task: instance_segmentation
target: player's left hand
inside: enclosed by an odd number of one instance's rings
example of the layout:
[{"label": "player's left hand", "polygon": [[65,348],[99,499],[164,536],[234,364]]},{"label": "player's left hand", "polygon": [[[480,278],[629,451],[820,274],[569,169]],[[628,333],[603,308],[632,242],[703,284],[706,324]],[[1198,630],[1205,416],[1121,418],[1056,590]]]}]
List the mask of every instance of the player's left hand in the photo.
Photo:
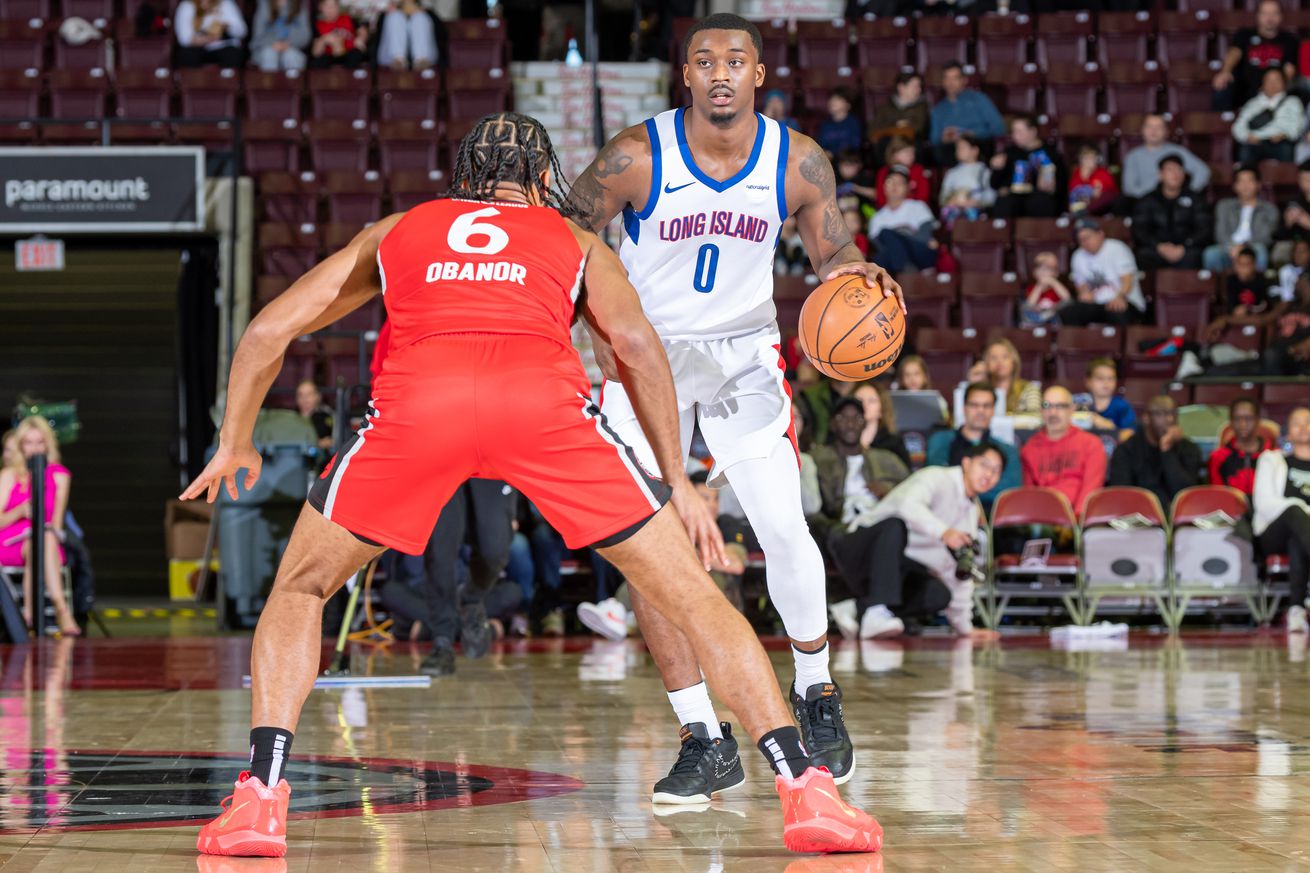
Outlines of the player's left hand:
[{"label": "player's left hand", "polygon": [[722,534],[715,519],[704,501],[687,479],[673,486],[670,501],[679,515],[703,564],[708,572],[712,566],[726,564],[728,558]]},{"label": "player's left hand", "polygon": [[903,291],[898,282],[883,268],[873,262],[851,262],[837,267],[825,277],[824,281],[828,281],[842,275],[864,275],[867,283],[871,290],[875,285],[881,288],[885,297],[895,297],[904,315],[908,315],[908,310],[905,303]]},{"label": "player's left hand", "polygon": [[262,466],[262,456],[248,443],[241,447],[230,448],[221,444],[212,459],[202,472],[180,496],[180,500],[189,500],[205,495],[207,502],[214,503],[220,487],[225,487],[231,499],[238,500],[237,475],[241,469],[247,470],[242,484],[247,490],[253,486],[259,477]]}]

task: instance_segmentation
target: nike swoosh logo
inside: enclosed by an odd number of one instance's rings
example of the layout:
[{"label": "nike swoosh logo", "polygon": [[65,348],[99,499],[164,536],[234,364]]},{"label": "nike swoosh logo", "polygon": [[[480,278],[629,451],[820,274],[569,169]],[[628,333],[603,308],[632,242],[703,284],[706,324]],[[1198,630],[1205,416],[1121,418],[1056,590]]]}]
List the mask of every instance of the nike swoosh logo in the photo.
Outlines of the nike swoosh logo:
[{"label": "nike swoosh logo", "polygon": [[229,810],[220,820],[217,827],[220,829],[224,828],[233,815],[251,802],[249,801],[244,801]]},{"label": "nike swoosh logo", "polygon": [[664,188],[664,192],[670,194],[695,184],[695,181],[675,187],[671,187],[667,182]]}]

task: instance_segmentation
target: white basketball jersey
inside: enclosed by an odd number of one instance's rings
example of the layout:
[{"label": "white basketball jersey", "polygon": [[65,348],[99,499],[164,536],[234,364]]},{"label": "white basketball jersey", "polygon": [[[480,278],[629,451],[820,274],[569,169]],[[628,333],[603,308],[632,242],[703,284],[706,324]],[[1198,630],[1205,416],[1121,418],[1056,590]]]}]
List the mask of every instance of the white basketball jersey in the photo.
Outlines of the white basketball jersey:
[{"label": "white basketball jersey", "polygon": [[789,141],[786,127],[757,113],[757,129],[751,155],[738,174],[720,183],[698,169],[686,139],[683,108],[661,113],[645,122],[652,148],[652,180],[647,202],[639,213],[630,206],[624,210],[625,235],[619,254],[642,301],[644,311],[663,340],[720,338],[740,334],[772,325],[777,314],[773,302],[773,266],[775,249],[787,207],[784,187]]}]

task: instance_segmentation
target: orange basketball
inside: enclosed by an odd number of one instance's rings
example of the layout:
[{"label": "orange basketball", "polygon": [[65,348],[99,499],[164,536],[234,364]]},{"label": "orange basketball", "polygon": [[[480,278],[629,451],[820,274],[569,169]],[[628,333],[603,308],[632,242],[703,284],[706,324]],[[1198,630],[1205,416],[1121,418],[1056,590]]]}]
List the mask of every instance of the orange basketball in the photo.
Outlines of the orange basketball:
[{"label": "orange basketball", "polygon": [[843,275],[822,284],[811,293],[802,307],[799,323],[799,339],[801,347],[809,359],[820,372],[840,381],[860,381],[876,377],[887,369],[899,356],[905,339],[905,319],[896,298],[884,296],[880,287],[869,288],[862,275]]}]

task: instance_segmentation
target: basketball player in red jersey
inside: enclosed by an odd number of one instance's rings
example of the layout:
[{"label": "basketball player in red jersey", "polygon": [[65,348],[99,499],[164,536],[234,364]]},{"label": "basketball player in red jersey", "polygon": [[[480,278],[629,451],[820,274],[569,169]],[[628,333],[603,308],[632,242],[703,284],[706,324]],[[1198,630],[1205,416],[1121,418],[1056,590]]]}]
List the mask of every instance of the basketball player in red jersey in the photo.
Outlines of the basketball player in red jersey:
[{"label": "basketball player in red jersey", "polygon": [[[721,595],[702,566],[723,548],[716,529],[682,469],[671,376],[665,355],[616,256],[596,236],[573,223],[553,185],[559,170],[546,132],[533,118],[505,112],[484,118],[461,144],[449,196],[380,221],[308,273],[252,320],[234,355],[218,452],[182,498],[215,497],[222,487],[235,499],[241,469],[247,484],[259,474],[261,461],[250,440],[257,411],[293,338],[323,328],[382,292],[392,327],[391,348],[376,379],[368,418],[313,488],[290,541],[253,639],[251,763],[222,814],[201,829],[197,848],[204,854],[283,856],[290,787],[282,777],[298,718],[319,668],[321,608],[352,572],[389,546],[411,554],[422,550],[441,508],[459,484],[471,477],[504,479],[530,498],[571,547],[594,546],[688,639],[717,692],[732,706],[773,767],[784,812],[784,843],[794,851],[877,851],[882,830],[871,817],[842,803],[830,773],[813,765],[773,678],[771,666],[751,628]],[[637,404],[664,481],[648,477],[600,416],[568,332],[576,309],[612,349],[618,373]]]},{"label": "basketball player in red jersey", "polygon": [[[617,134],[576,181],[569,198],[585,226],[597,232],[622,212],[626,232],[619,252],[647,314],[665,346],[674,375],[684,452],[697,425],[715,462],[712,485],[721,477],[731,486],[765,554],[768,590],[791,641],[795,672],[789,696],[807,748],[842,784],[855,773],[855,752],[843,719],[842,691],[829,673],[825,563],[803,515],[789,389],[783,375],[773,295],[773,257],[782,222],[793,215],[815,274],[827,280],[842,274],[864,275],[904,305],[899,285],[878,265],[866,262],[853,242],[836,202],[834,173],[828,157],[812,139],[754,112],[755,93],[765,80],[759,29],[736,14],[715,14],[695,24],[685,38],[684,84],[691,90],[691,107],[671,110]],[[652,799],[657,804],[701,804],[745,779],[734,739],[714,711],[693,649],[666,617],[633,596],[638,621],[681,726],[682,749],[668,775],[655,784]],[[640,458],[650,461],[637,419],[621,384],[605,385],[601,411]],[[603,338],[597,338],[595,352],[608,381],[618,376],[608,364]]]}]

